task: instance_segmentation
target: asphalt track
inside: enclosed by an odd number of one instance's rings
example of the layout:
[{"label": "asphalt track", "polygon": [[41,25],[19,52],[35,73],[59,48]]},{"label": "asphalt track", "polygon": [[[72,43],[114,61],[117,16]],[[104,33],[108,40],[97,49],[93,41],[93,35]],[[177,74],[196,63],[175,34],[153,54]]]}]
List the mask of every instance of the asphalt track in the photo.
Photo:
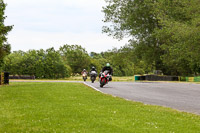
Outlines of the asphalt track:
[{"label": "asphalt track", "polygon": [[126,100],[138,101],[146,104],[157,105],[168,107],[178,110],[186,112],[194,113],[200,115],[200,84],[188,83],[179,83],[159,82],[110,82],[107,84],[102,88],[99,87],[99,82],[92,83],[88,81],[86,83],[94,87],[98,90],[104,93],[123,98],[128,99]]},{"label": "asphalt track", "polygon": [[[129,100],[141,102],[146,104],[157,105],[168,107],[178,110],[186,112],[194,113],[200,115],[200,84],[188,83],[180,83],[158,82],[110,82],[107,84],[102,88],[100,88],[98,80],[94,83],[92,83],[88,80],[85,84],[100,92],[108,94],[119,97]],[[35,81],[31,80],[33,81],[10,81],[13,82],[77,82],[82,83],[84,82],[78,81]]]}]

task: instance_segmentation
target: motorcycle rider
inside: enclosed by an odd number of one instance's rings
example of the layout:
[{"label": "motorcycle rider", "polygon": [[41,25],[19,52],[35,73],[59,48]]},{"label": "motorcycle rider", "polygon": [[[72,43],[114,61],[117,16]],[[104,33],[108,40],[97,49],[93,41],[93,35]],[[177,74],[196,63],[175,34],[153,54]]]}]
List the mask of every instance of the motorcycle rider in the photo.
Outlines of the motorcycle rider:
[{"label": "motorcycle rider", "polygon": [[93,66],[90,71],[90,74],[93,70],[94,71],[97,73],[97,71],[95,67]]},{"label": "motorcycle rider", "polygon": [[112,81],[112,78],[113,70],[109,63],[106,63],[106,66],[102,69],[100,74],[99,75],[100,78],[101,74],[102,73],[107,70],[110,75],[109,81]]},{"label": "motorcycle rider", "polygon": [[90,71],[90,78],[92,82],[93,83],[96,79],[97,75],[97,71],[94,66],[93,66]]},{"label": "motorcycle rider", "polygon": [[84,81],[86,81],[88,72],[87,73],[86,69],[83,69],[83,71],[81,73]]},{"label": "motorcycle rider", "polygon": [[86,69],[83,69],[82,73],[81,71],[81,74],[86,73],[87,75],[88,71],[87,73]]}]

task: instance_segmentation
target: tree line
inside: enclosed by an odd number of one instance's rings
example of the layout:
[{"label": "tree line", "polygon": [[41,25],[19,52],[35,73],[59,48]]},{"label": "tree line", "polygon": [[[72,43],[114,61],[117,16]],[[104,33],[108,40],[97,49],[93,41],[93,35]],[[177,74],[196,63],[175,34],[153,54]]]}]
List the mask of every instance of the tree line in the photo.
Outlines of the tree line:
[{"label": "tree line", "polygon": [[80,74],[83,69],[90,70],[93,65],[99,73],[108,61],[111,64],[114,70],[114,76],[130,76],[134,75],[135,71],[133,62],[129,61],[126,57],[125,52],[120,52],[119,50],[115,49],[100,53],[91,52],[89,55],[84,48],[79,45],[67,45],[67,44],[60,47],[58,51],[53,48],[50,48],[46,50],[41,49],[39,50],[30,50],[26,52],[19,50],[20,51],[15,51],[10,54],[4,58],[4,64],[2,68],[4,71],[8,71],[12,75],[31,75],[37,78],[42,78],[53,79],[69,77],[72,75]]},{"label": "tree line", "polygon": [[1,21],[0,30],[0,69],[8,71],[12,74],[26,75],[34,75],[38,78],[60,78],[67,77],[74,74],[80,73],[84,69],[88,70],[93,66],[95,66],[99,72],[104,65],[109,62],[113,68],[115,76],[131,76],[135,74],[148,74],[153,72],[153,70],[161,70],[166,75],[191,76],[200,75],[200,4],[199,0],[121,0],[106,0],[107,5],[103,9],[105,16],[103,21],[108,24],[103,27],[103,32],[119,40],[125,37],[131,38],[128,44],[118,49],[116,48],[103,52],[99,53],[92,52],[88,54],[88,53],[85,49],[78,45],[62,45],[58,51],[53,48],[50,48],[46,50],[30,50],[26,52],[20,51],[16,51],[10,54],[10,46],[7,42],[6,34],[12,29],[12,26],[4,26],[4,10],[6,5],[1,0],[0,11],[0,23]]}]

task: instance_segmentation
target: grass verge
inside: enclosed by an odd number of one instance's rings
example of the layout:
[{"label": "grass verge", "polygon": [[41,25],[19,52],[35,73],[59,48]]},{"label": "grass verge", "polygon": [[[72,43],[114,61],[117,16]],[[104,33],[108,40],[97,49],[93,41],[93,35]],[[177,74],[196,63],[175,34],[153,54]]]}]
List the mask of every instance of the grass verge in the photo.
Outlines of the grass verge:
[{"label": "grass verge", "polygon": [[144,105],[144,104],[125,100],[120,98],[115,98],[109,95],[102,94],[80,83],[11,83],[11,86],[4,86],[0,87],[0,132],[5,132],[9,133],[18,132],[66,132],[70,133],[74,132],[89,133],[112,133],[128,133],[137,132],[141,133],[146,132],[181,132],[179,133],[188,132],[200,132],[200,116],[188,113],[179,112],[171,109],[157,106]]},{"label": "grass verge", "polygon": [[[69,81],[83,81],[83,80],[82,76],[72,76],[72,77],[61,79],[55,79],[57,80],[53,79],[37,79],[35,80],[48,81],[53,80],[54,81],[58,80]],[[112,81],[115,81],[113,82],[118,81],[118,82],[121,81],[119,82],[128,81],[134,81],[134,76],[127,76],[119,77],[113,76],[112,79],[113,77]],[[88,81],[90,81],[90,77],[88,75],[87,80]],[[24,80],[22,79],[13,79],[16,80]],[[96,81],[99,79],[97,76]],[[25,79],[27,81],[30,79]]]},{"label": "grass verge", "polygon": [[[124,76],[122,77],[112,76],[113,80],[112,78],[112,81],[121,81],[119,82],[126,81],[134,81],[134,76]],[[65,78],[65,80],[76,81],[83,81],[82,76],[75,76],[73,77]],[[91,80],[90,79],[90,78],[88,75],[87,81]],[[98,77],[95,79],[98,80]]]}]

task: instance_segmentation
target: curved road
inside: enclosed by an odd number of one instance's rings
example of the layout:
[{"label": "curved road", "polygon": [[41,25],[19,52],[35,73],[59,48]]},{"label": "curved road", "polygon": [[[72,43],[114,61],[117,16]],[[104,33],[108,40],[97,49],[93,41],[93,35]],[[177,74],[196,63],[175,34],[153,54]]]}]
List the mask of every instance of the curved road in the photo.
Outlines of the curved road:
[{"label": "curved road", "polygon": [[110,82],[102,88],[99,87],[99,82],[92,83],[88,81],[86,83],[96,88],[102,92],[105,93],[124,98],[130,100],[142,102],[146,104],[148,104],[164,106],[176,109],[182,111],[189,112],[197,114],[200,114],[200,84],[186,83],[178,83],[158,82]]}]

